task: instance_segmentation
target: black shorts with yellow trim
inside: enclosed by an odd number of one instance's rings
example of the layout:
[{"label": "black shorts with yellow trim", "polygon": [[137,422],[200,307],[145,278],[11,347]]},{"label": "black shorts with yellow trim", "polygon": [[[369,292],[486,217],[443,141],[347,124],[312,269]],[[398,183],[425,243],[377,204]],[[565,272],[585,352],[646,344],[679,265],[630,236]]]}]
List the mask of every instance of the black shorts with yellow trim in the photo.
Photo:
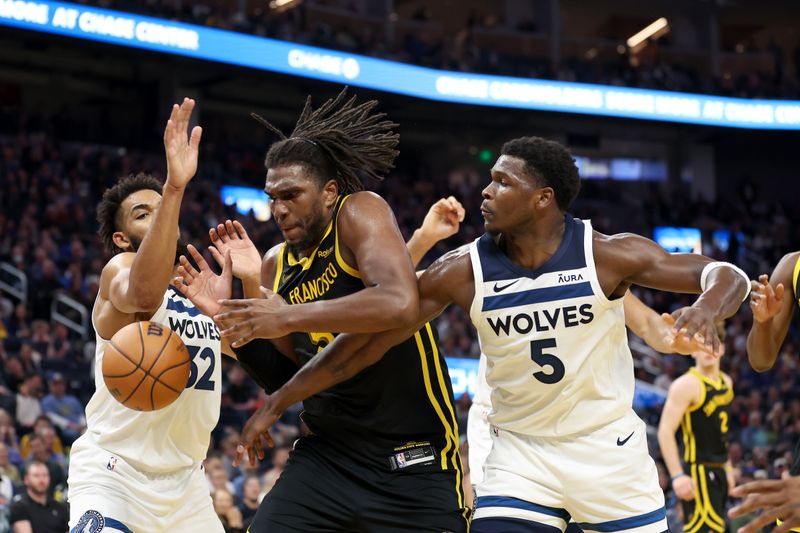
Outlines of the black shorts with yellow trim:
[{"label": "black shorts with yellow trim", "polygon": [[339,443],[314,435],[297,440],[284,470],[275,485],[262,502],[248,530],[252,533],[316,533],[336,531],[358,533],[469,533],[469,510],[463,506],[463,497],[459,492],[460,473],[453,469],[443,470],[425,459],[429,453],[438,454],[433,445],[419,446],[387,456],[374,454],[368,445],[360,446],[351,441],[352,447],[346,449]]},{"label": "black shorts with yellow trim", "polygon": [[690,473],[695,485],[695,500],[682,501],[684,516],[684,533],[707,533],[712,532],[721,533],[725,532],[725,510],[728,494],[728,485],[726,473],[723,465],[719,464],[712,465],[708,464],[697,463],[689,465]]}]

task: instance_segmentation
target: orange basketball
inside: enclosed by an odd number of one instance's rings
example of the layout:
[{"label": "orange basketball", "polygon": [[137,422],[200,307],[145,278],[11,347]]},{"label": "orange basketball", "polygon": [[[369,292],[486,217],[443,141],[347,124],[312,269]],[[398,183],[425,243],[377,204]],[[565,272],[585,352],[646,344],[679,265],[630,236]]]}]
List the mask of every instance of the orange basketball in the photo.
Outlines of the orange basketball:
[{"label": "orange basketball", "polygon": [[112,396],[126,407],[140,411],[151,411],[163,408],[177,399],[186,386],[190,371],[190,359],[188,351],[180,337],[169,328],[156,322],[142,321],[126,325],[114,335],[106,347],[103,355],[102,370],[105,383]]}]

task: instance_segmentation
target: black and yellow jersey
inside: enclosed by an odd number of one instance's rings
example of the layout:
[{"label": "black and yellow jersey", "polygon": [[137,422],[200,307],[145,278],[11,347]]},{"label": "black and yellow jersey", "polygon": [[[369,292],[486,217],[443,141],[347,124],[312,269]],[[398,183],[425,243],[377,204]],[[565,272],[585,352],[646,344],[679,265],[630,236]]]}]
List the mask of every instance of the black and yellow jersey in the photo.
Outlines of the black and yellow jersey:
[{"label": "black and yellow jersey", "polygon": [[[798,296],[798,288],[800,285],[800,256],[799,254],[794,266],[792,279],[793,287],[793,291],[796,303],[800,308],[800,296]],[[795,447],[794,454],[794,461],[789,473],[793,476],[796,476],[800,475],[800,441],[798,441]],[[800,532],[800,528],[796,528],[791,531],[796,531]]]},{"label": "black and yellow jersey", "polygon": [[[388,351],[379,362],[365,369],[354,377],[306,400],[302,418],[314,434],[342,441],[361,436],[367,438],[370,443],[393,448],[412,443],[428,443],[441,452],[441,469],[456,468],[458,435],[451,384],[444,357],[438,348],[436,330],[428,323],[410,338]],[[340,210],[348,196],[338,198],[330,223],[319,245],[307,258],[297,260],[285,244],[280,251],[273,290],[282,296],[291,305],[343,297],[365,288],[357,269],[345,262],[341,255],[337,235],[337,221]],[[302,366],[335,337],[336,332],[292,333],[295,350]]]},{"label": "black and yellow jersey", "polygon": [[721,464],[727,462],[728,456],[727,435],[729,428],[729,408],[734,396],[733,390],[721,375],[719,380],[715,381],[703,375],[695,368],[691,368],[688,372],[700,381],[702,392],[699,401],[688,408],[681,421],[681,429],[683,444],[683,459],[685,463]]}]

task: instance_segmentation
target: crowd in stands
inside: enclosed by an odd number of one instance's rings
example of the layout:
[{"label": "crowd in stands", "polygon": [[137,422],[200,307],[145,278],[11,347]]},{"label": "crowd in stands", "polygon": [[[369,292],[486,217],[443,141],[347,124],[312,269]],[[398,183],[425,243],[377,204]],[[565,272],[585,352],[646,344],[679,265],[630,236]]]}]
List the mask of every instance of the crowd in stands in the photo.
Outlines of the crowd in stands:
[{"label": "crowd in stands", "polygon": [[[50,321],[51,303],[57,293],[69,296],[90,310],[97,292],[99,275],[110,254],[103,250],[97,234],[94,209],[103,191],[120,176],[144,170],[164,177],[164,155],[82,144],[53,138],[49,131],[31,126],[32,122],[20,120],[14,134],[0,135],[0,261],[24,272],[28,280],[28,298],[21,302],[0,291],[0,516],[6,511],[13,494],[21,492],[23,467],[32,460],[42,461],[50,471],[50,493],[63,498],[68,462],[68,447],[86,426],[82,408],[93,392],[94,334],[82,338],[63,324]],[[783,206],[765,204],[751,187],[745,187],[739,201],[716,205],[667,197],[657,185],[637,204],[627,202],[617,183],[591,183],[575,206],[575,215],[593,218],[595,227],[604,232],[632,231],[649,236],[655,225],[690,225],[708,230],[724,227],[744,232],[744,241],[723,250],[708,247],[706,252],[721,260],[731,260],[743,266],[751,277],[771,269],[783,253],[799,248],[800,214]],[[728,323],[724,369],[732,376],[737,396],[731,408],[731,456],[739,480],[778,476],[792,461],[792,444],[800,439],[800,386],[798,382],[797,333],[793,328],[773,371],[759,375],[747,363],[745,340],[751,322],[747,305]],[[240,428],[262,399],[259,390],[238,365],[225,361],[222,415],[210,449],[206,469],[217,512],[234,529],[248,525],[261,495],[268,491],[284,467],[293,439],[303,431],[297,406],[286,413],[275,429],[277,447],[260,467],[232,466]],[[452,194],[464,202],[468,213],[458,235],[439,245],[426,256],[423,266],[448,249],[481,235],[483,222],[477,209],[483,178],[473,169],[465,166],[438,177],[425,168],[396,170],[385,182],[369,185],[392,204],[403,233],[409,237],[435,199]],[[181,220],[183,236],[189,243],[206,244],[208,228],[227,218],[239,218],[262,252],[281,239],[275,224],[240,215],[221,201],[218,186],[236,172],[224,172],[224,149],[208,144],[196,179],[187,188]],[[436,322],[445,355],[478,358],[479,349],[474,331],[461,311],[447,310]],[[637,377],[665,388],[691,364],[689,359],[676,356],[650,357],[656,366],[637,365]],[[657,311],[669,311],[691,302],[692,298],[642,291],[640,296]],[[263,148],[237,160],[237,172],[254,175],[253,187],[263,178]],[[461,432],[465,432],[469,397],[456,398]],[[651,424],[657,424],[658,408],[639,413]],[[0,273],[0,281],[13,282]]]},{"label": "crowd in stands", "polygon": [[[567,54],[555,65],[545,53],[502,52],[482,42],[478,35],[497,30],[520,39],[518,50],[525,50],[522,40],[537,30],[531,21],[501,21],[495,14],[471,13],[459,31],[443,31],[425,8],[416,10],[407,21],[410,29],[397,35],[393,42],[386,40],[381,26],[361,21],[355,3],[348,0],[321,0],[300,2],[296,8],[283,11],[270,9],[265,2],[243,11],[238,2],[215,1],[197,2],[177,2],[173,0],[151,0],[144,2],[129,0],[83,0],[83,3],[140,14],[333,49],[446,70],[645,88],[751,98],[797,98],[800,91],[800,45],[788,54],[773,40],[759,48],[751,39],[738,45],[737,52],[760,53],[769,58],[770,66],[759,69],[743,68],[740,74],[726,74],[716,79],[692,66],[665,59],[659,44],[666,41],[665,51],[669,51],[669,36],[650,45],[646,53],[631,57],[625,47],[611,53],[598,53],[598,47],[590,47],[584,55]],[[307,10],[315,6],[336,8],[339,16],[320,21],[307,16]]]}]

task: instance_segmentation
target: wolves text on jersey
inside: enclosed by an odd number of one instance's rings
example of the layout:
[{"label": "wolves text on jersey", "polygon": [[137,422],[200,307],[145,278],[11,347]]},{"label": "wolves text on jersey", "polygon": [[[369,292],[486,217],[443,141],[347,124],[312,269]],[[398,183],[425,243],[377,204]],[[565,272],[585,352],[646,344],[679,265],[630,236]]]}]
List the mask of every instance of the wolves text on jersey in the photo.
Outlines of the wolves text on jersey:
[{"label": "wolves text on jersey", "polygon": [[498,336],[508,336],[514,334],[524,335],[530,333],[533,329],[537,332],[544,332],[554,330],[560,325],[567,328],[575,327],[582,324],[589,324],[594,318],[591,304],[586,303],[579,306],[573,305],[516,314],[510,314],[494,318],[487,317],[487,321],[494,332]]}]

